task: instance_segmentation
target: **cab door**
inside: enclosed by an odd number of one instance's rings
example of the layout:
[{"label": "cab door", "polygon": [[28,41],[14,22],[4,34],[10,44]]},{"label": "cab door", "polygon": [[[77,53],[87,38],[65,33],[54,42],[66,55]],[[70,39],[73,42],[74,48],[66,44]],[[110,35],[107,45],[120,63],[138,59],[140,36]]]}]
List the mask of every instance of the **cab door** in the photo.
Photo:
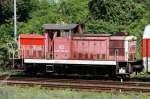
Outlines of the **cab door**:
[{"label": "cab door", "polygon": [[67,31],[60,31],[60,35],[55,37],[54,42],[54,59],[60,60],[64,60],[71,59],[71,32]]}]

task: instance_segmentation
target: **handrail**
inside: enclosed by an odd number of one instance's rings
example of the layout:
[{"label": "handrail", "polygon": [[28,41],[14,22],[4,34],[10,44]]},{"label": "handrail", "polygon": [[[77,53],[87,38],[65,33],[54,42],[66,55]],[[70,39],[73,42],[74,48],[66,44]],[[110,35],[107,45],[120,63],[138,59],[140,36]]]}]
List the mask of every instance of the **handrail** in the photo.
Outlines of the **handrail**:
[{"label": "handrail", "polygon": [[119,60],[117,59],[118,55],[118,49],[115,49],[115,61]]}]

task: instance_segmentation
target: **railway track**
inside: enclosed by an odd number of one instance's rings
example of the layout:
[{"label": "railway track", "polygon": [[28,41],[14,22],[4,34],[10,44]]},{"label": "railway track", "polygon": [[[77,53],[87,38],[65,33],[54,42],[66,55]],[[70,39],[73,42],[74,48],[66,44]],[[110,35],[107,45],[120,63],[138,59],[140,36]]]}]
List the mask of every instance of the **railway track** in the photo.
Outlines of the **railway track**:
[{"label": "railway track", "polygon": [[0,77],[0,82],[3,84],[13,85],[26,86],[34,86],[38,85],[42,87],[51,88],[69,88],[77,90],[81,90],[96,91],[128,91],[145,92],[150,92],[150,82],[145,82],[127,81],[123,82],[110,80],[92,80],[74,79],[69,79],[49,78],[45,78],[27,77],[11,77],[9,78],[4,80],[1,78]]}]

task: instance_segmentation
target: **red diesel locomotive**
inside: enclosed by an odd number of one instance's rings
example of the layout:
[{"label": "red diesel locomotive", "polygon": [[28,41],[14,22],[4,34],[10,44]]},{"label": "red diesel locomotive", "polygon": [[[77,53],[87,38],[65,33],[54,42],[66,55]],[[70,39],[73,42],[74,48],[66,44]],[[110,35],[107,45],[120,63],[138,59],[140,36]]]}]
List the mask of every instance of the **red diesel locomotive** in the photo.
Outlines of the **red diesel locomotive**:
[{"label": "red diesel locomotive", "polygon": [[19,60],[21,60],[23,66],[27,69],[32,68],[32,72],[46,72],[62,74],[78,74],[82,75],[87,74],[98,75],[105,74],[109,74],[110,76],[115,75],[128,75],[133,72],[142,71],[144,66],[144,71],[150,72],[150,58],[149,60],[150,55],[149,51],[150,43],[150,26],[147,26],[143,34],[143,42],[142,46],[143,56],[143,60],[137,60],[136,57],[137,50],[136,47],[137,40],[136,36],[130,36],[125,33],[121,33],[124,35],[101,34],[92,34],[84,33],[84,25],[76,24],[44,24],[43,27],[46,33],[40,34],[19,34],[18,44]]}]

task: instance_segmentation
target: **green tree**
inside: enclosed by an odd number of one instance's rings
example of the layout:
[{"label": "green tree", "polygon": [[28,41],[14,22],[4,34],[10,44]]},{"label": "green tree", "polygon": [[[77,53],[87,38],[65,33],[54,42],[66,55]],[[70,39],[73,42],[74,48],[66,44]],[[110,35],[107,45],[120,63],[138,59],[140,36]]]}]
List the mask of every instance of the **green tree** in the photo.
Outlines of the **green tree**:
[{"label": "green tree", "polygon": [[135,21],[136,20],[140,20],[143,16],[143,15],[145,12],[145,8],[140,4],[133,1],[135,0],[91,0],[89,3],[89,9],[91,16],[95,19],[101,19],[108,22],[116,22],[120,24],[128,24]]},{"label": "green tree", "polygon": [[10,9],[12,9],[12,5],[11,2],[6,2],[8,3],[1,3],[0,6],[0,25],[6,23],[7,21],[7,19],[8,21],[10,17],[11,18],[13,14],[12,10]]},{"label": "green tree", "polygon": [[[24,22],[31,18],[30,15],[30,13],[34,10],[38,8],[38,4],[39,0],[17,0],[17,18],[18,20],[16,21],[23,22]],[[3,24],[8,22],[6,21],[13,18],[13,0],[6,0],[9,1],[5,3],[1,3],[0,6],[0,24]]]}]

